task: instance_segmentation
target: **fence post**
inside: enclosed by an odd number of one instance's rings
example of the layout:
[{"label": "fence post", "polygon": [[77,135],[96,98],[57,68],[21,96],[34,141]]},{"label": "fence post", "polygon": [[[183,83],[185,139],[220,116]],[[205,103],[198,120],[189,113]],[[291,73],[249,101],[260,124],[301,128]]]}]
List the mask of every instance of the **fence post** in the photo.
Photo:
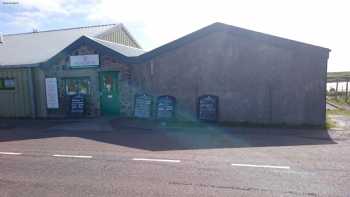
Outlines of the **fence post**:
[{"label": "fence post", "polygon": [[338,80],[337,78],[336,84],[335,97],[335,99],[337,99],[338,93]]},{"label": "fence post", "polygon": [[348,88],[349,80],[347,80],[346,83],[346,94],[345,92],[346,98],[345,99],[347,103],[348,99]]}]

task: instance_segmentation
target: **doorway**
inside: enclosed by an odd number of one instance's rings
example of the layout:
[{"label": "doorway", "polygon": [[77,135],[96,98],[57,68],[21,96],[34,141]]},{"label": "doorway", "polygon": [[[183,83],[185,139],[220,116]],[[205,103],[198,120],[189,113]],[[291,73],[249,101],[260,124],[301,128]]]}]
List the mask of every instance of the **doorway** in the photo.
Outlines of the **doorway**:
[{"label": "doorway", "polygon": [[100,72],[100,95],[101,109],[102,115],[119,115],[120,113],[119,89],[118,86],[118,72],[112,71],[103,71],[105,72]]}]

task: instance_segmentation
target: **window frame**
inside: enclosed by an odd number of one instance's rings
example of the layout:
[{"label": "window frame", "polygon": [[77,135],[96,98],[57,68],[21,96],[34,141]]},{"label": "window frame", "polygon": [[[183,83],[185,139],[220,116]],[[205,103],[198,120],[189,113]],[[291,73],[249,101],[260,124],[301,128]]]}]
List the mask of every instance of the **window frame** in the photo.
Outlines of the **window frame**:
[{"label": "window frame", "polygon": [[[62,79],[64,87],[64,95],[67,96],[71,96],[78,95],[78,94],[86,96],[90,96],[92,92],[91,83],[91,78],[89,77],[67,77],[69,78],[64,78]],[[71,80],[76,82],[73,83],[78,83],[74,85],[77,86],[77,91],[76,89],[75,94],[69,94],[68,91],[68,82]],[[87,93],[81,93],[81,82],[85,80],[87,83],[87,88],[86,86]]]},{"label": "window frame", "polygon": [[[13,77],[9,78],[0,78],[0,91],[12,91],[16,90],[16,79]],[[13,82],[13,86],[11,87],[5,87],[5,81],[8,80],[12,80]]]}]

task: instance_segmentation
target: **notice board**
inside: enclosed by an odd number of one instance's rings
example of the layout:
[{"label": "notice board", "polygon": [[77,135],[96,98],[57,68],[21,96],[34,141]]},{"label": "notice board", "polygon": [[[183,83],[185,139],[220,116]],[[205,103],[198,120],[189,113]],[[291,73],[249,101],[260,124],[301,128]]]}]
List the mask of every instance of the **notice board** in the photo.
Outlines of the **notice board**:
[{"label": "notice board", "polygon": [[152,108],[152,97],[146,94],[136,94],[135,97],[135,103],[134,112],[134,116],[138,118],[150,118],[152,113],[151,114]]},{"label": "notice board", "polygon": [[71,97],[71,102],[70,107],[71,105],[70,110],[71,114],[84,114],[85,110],[85,100],[84,96],[80,95],[75,95]]},{"label": "notice board", "polygon": [[209,95],[205,95],[198,98],[198,118],[199,120],[208,121],[217,121],[218,119],[218,98],[217,96]]},{"label": "notice board", "polygon": [[175,115],[176,100],[175,97],[166,95],[167,96],[159,96],[157,100],[157,119],[173,119]]}]

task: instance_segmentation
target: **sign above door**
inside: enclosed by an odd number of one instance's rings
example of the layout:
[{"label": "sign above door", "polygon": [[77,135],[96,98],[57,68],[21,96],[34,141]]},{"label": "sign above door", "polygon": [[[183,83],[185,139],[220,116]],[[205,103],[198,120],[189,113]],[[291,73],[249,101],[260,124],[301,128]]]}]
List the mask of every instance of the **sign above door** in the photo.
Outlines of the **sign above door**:
[{"label": "sign above door", "polygon": [[73,68],[77,68],[94,67],[98,67],[99,65],[99,55],[97,54],[92,54],[90,55],[84,55],[70,56],[70,67]]}]

